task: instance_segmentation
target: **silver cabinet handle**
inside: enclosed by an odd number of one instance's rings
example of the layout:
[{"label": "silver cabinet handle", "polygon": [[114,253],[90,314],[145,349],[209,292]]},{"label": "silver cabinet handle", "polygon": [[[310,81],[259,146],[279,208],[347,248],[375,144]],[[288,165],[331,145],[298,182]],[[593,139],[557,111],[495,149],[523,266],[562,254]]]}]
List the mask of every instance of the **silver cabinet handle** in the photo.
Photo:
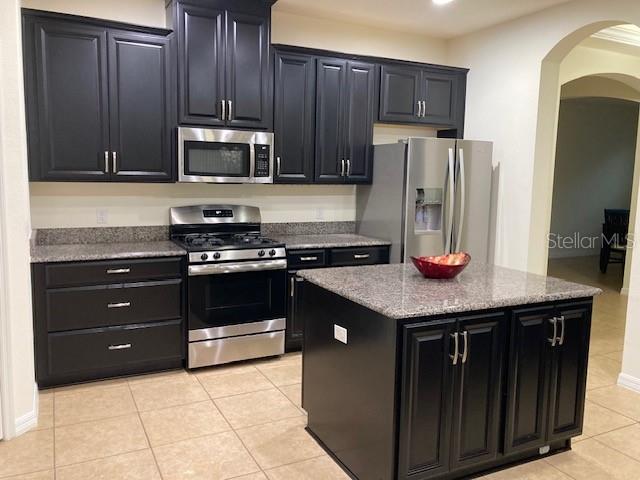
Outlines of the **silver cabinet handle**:
[{"label": "silver cabinet handle", "polygon": [[112,152],[113,166],[113,173],[117,173],[118,172],[117,163],[117,152],[115,151]]},{"label": "silver cabinet handle", "polygon": [[564,343],[565,335],[565,316],[561,316],[557,318],[560,321],[561,325],[561,332],[560,337],[558,343],[561,347]]},{"label": "silver cabinet handle", "polygon": [[131,306],[131,302],[121,302],[117,303],[109,303],[107,304],[107,308],[111,309],[112,308],[122,308],[129,307]]},{"label": "silver cabinet handle", "polygon": [[553,336],[552,338],[548,338],[549,343],[551,343],[551,346],[554,347],[556,346],[557,338],[557,325],[558,319],[554,317],[548,320],[553,326]]},{"label": "silver cabinet handle", "polygon": [[421,118],[422,103],[419,99],[417,102],[418,111],[416,116],[419,118],[420,116]]},{"label": "silver cabinet handle", "polygon": [[116,269],[107,269],[106,272],[108,274],[123,274],[130,273],[131,269],[129,268],[120,268]]},{"label": "silver cabinet handle", "polygon": [[226,120],[226,104],[225,100],[221,100],[221,120]]},{"label": "silver cabinet handle", "polygon": [[295,283],[295,276],[291,276],[290,279],[290,297],[292,298],[294,297]]},{"label": "silver cabinet handle", "polygon": [[227,120],[231,120],[233,119],[232,112],[232,101],[230,100],[228,100],[228,115]]},{"label": "silver cabinet handle", "polygon": [[450,337],[454,339],[454,353],[453,355],[449,355],[452,360],[452,365],[457,365],[459,354],[459,343],[458,332],[451,334],[450,333]]},{"label": "silver cabinet handle", "polygon": [[105,173],[109,173],[109,153],[110,152],[106,151],[104,153],[104,171]]},{"label": "silver cabinet handle", "polygon": [[317,261],[318,259],[318,257],[316,256],[307,256],[305,257],[300,257],[300,261]]},{"label": "silver cabinet handle", "polygon": [[282,157],[278,156],[276,158],[276,175],[279,176],[280,176],[281,172],[281,158]]},{"label": "silver cabinet handle", "polygon": [[426,115],[426,101],[423,100],[422,103],[422,117],[423,119]]},{"label": "silver cabinet handle", "polygon": [[346,176],[350,176],[351,174],[351,164],[350,159],[347,159],[346,161],[347,165],[347,169]]},{"label": "silver cabinet handle", "polygon": [[131,349],[132,345],[131,343],[126,343],[128,344],[110,345],[108,346],[108,350],[112,351],[117,350]]},{"label": "silver cabinet handle", "polygon": [[460,178],[459,182],[460,188],[460,213],[459,224],[456,233],[456,246],[455,251],[460,252],[461,250],[462,234],[464,226],[464,219],[466,212],[466,180],[464,156],[464,148],[459,148],[459,166]]},{"label": "silver cabinet handle", "polygon": [[345,161],[343,158],[341,161],[341,171],[340,176],[344,176],[345,174]]},{"label": "silver cabinet handle", "polygon": [[468,337],[468,332],[463,330],[462,335],[464,343],[464,350],[462,356],[462,362],[464,365],[467,361],[468,357],[469,342]]},{"label": "silver cabinet handle", "polygon": [[355,259],[366,259],[370,257],[370,254],[354,254],[353,257]]}]

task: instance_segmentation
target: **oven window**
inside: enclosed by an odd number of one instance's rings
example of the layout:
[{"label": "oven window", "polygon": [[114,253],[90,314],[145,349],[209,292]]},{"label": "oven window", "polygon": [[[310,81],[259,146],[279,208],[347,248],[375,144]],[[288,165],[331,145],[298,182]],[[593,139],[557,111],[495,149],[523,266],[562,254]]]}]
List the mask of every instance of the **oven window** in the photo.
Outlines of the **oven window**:
[{"label": "oven window", "polygon": [[250,177],[250,145],[242,143],[209,142],[193,141],[186,141],[184,145],[185,153],[185,175],[239,177]]}]

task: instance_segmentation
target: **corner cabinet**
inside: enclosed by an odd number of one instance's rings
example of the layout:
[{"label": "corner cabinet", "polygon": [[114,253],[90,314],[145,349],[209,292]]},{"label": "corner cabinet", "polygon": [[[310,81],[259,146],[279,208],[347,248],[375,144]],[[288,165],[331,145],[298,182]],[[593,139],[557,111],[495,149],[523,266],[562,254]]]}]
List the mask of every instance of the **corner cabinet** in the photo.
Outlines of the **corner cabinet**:
[{"label": "corner cabinet", "polygon": [[167,19],[176,31],[178,64],[178,123],[185,124],[239,128],[272,129],[272,90],[270,47],[270,11],[272,2],[255,0],[236,2],[225,0],[204,1],[200,0],[174,1],[167,6]]},{"label": "corner cabinet", "polygon": [[23,10],[24,65],[30,181],[82,181],[171,182],[175,179],[171,141],[174,86],[169,32],[137,27],[127,30],[122,24],[110,25],[70,16]]}]

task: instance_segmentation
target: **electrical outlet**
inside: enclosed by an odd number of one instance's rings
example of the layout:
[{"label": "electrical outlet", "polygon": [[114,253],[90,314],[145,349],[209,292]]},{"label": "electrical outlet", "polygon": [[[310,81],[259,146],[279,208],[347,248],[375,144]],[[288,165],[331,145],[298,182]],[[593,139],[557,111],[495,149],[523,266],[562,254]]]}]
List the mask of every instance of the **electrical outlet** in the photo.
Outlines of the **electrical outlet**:
[{"label": "electrical outlet", "polygon": [[96,223],[99,225],[104,225],[108,224],[108,210],[104,209],[97,209],[96,212]]},{"label": "electrical outlet", "polygon": [[320,207],[316,209],[316,220],[324,220],[324,212],[323,208]]},{"label": "electrical outlet", "polygon": [[346,328],[334,324],[334,338],[339,341],[345,344],[347,344],[347,334],[348,332]]}]

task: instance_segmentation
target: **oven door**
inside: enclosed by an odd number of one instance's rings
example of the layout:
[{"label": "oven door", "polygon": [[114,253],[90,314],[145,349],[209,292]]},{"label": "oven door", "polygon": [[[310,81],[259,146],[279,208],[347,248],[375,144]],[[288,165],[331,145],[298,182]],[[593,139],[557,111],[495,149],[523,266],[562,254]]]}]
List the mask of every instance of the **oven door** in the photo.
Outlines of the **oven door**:
[{"label": "oven door", "polygon": [[271,154],[272,134],[265,132],[257,132],[199,128],[178,127],[178,152],[179,182],[233,183],[272,183],[273,179],[272,175],[264,176],[264,159],[260,162],[261,168],[256,173],[256,144],[265,149]]},{"label": "oven door", "polygon": [[188,315],[189,333],[189,342],[264,332],[274,330],[280,330],[284,328],[286,289],[286,269],[282,268],[273,270],[260,270],[235,272],[221,269],[216,273],[205,274],[197,270],[190,272],[188,283],[189,311]]}]

